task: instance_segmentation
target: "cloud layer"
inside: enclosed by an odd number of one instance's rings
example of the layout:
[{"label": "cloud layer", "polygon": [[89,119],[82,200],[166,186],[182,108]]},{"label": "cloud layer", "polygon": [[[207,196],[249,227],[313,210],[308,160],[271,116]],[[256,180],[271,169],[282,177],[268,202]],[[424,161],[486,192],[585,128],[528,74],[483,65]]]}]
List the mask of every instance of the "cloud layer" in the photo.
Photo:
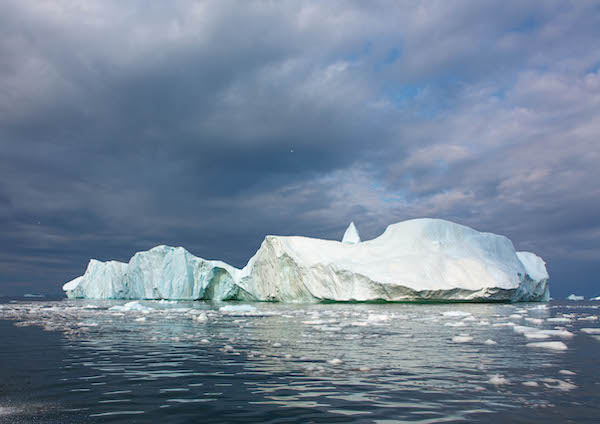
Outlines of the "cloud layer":
[{"label": "cloud layer", "polygon": [[222,259],[243,266],[268,233],[340,238],[348,222],[354,220],[365,239],[377,236],[389,223],[420,216],[440,217],[509,236],[519,250],[533,250],[548,261],[555,295],[562,297],[573,291],[600,296],[594,279],[600,270],[600,191],[596,182],[600,180],[600,51],[594,47],[600,35],[600,5],[589,1],[492,2],[464,1],[386,2],[350,2],[176,1],[172,2],[66,1],[21,2],[7,0],[0,7],[0,294],[56,290],[61,283],[83,273],[89,258],[127,260],[134,252],[162,243],[182,245],[201,257]]}]

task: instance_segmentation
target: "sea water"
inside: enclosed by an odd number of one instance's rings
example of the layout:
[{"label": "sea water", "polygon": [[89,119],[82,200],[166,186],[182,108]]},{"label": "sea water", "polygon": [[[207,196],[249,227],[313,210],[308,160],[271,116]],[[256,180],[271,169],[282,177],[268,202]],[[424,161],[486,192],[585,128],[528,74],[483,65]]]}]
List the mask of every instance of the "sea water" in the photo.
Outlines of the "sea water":
[{"label": "sea water", "polygon": [[561,302],[514,304],[327,304],[293,305],[272,303],[236,304],[213,304],[204,302],[51,300],[26,299],[0,300],[0,423],[153,422],[245,422],[384,423],[407,422],[433,423],[438,422],[597,422],[600,402],[600,343],[599,302]]}]

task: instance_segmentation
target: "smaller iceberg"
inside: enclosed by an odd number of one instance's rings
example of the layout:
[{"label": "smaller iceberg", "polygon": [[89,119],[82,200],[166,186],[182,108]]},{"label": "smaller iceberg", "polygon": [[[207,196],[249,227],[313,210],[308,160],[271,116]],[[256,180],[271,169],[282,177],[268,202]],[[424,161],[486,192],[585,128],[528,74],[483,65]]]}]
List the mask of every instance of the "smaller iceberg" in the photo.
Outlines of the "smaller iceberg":
[{"label": "smaller iceberg", "polygon": [[584,296],[580,296],[573,294],[572,294],[568,296],[567,299],[573,301],[582,301],[584,300]]},{"label": "smaller iceberg", "polygon": [[126,263],[115,261],[102,262],[94,259],[90,260],[85,274],[65,284],[63,288],[69,298],[120,299],[166,299],[189,300],[209,299],[214,300],[228,300],[236,298],[239,289],[234,282],[234,277],[238,270],[224,262],[207,260],[194,256],[182,247],[171,247],[162,245],[147,251],[137,253]]},{"label": "smaller iceberg", "polygon": [[361,240],[357,229],[354,223],[355,222],[351,222],[344,234],[342,241],[342,243],[357,244],[361,242]]}]

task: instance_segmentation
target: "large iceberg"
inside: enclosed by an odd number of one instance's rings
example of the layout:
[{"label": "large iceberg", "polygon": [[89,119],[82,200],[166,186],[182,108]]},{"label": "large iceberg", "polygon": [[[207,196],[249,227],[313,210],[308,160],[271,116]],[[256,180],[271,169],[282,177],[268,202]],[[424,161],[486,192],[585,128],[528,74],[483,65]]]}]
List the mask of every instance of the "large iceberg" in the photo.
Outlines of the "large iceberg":
[{"label": "large iceberg", "polygon": [[294,236],[267,236],[257,252],[243,269],[237,269],[223,262],[201,259],[180,248],[159,246],[146,252],[138,252],[128,263],[91,261],[84,275],[64,285],[67,296],[73,298],[247,300],[293,302],[348,301],[543,301],[549,300],[548,275],[543,260],[531,252],[516,252],[510,240],[503,236],[480,232],[465,226],[438,219],[415,219],[391,225],[377,239],[361,242],[353,223],[346,232],[343,242]]}]

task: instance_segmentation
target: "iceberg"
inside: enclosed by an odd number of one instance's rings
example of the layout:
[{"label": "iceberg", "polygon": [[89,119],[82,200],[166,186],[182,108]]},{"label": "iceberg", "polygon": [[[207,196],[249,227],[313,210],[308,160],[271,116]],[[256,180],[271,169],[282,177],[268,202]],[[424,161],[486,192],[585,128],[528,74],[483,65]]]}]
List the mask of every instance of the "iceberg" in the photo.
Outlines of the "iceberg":
[{"label": "iceberg", "polygon": [[439,219],[414,219],[390,225],[383,234],[373,240],[361,241],[353,222],[347,229],[342,242],[297,236],[267,236],[256,253],[242,270],[220,261],[198,258],[181,247],[158,246],[148,251],[136,253],[128,263],[91,260],[84,275],[64,284],[63,289],[69,298],[205,300],[234,300],[290,302],[351,301],[473,301],[486,302],[545,301],[549,299],[548,274],[543,260],[531,252],[516,252],[512,242],[504,236],[480,232],[468,227]]},{"label": "iceberg", "polygon": [[576,294],[572,294],[567,297],[567,300],[576,301],[581,301],[585,300],[584,296],[574,295]]},{"label": "iceberg", "polygon": [[344,234],[342,241],[342,243],[356,244],[361,242],[361,240],[358,231],[355,226],[354,222],[351,222],[348,227]]},{"label": "iceberg", "polygon": [[148,251],[136,253],[128,263],[114,261],[102,262],[92,258],[84,275],[64,284],[63,289],[69,298],[120,299],[162,299],[195,300],[203,299],[218,300],[236,299],[238,288],[233,279],[238,270],[224,262],[206,260],[196,257],[181,247],[158,246]]}]

